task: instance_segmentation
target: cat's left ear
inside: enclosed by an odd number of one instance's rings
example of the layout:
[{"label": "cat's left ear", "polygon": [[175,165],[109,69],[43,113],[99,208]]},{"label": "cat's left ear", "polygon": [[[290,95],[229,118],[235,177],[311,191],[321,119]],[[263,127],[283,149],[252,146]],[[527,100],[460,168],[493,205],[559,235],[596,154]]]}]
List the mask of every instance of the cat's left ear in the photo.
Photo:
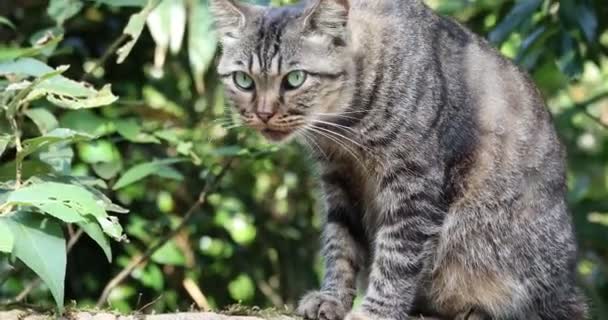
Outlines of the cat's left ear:
[{"label": "cat's left ear", "polygon": [[227,37],[232,38],[236,38],[240,31],[245,27],[248,20],[253,13],[255,8],[253,6],[242,3],[237,0],[210,0],[209,3],[210,10],[214,18],[215,28],[219,33],[222,38]]},{"label": "cat's left ear", "polygon": [[336,38],[343,38],[346,32],[346,28],[350,7],[349,0],[311,0],[306,10],[304,17],[305,28],[309,30],[309,31],[321,33]]}]

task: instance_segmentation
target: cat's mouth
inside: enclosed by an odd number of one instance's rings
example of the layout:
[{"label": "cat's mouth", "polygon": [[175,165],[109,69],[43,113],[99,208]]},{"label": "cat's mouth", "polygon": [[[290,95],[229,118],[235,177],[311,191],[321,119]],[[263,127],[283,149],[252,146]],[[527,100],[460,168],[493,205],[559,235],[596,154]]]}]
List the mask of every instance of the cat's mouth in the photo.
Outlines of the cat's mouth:
[{"label": "cat's mouth", "polygon": [[267,128],[261,130],[261,134],[266,138],[274,142],[279,142],[284,140],[288,137],[293,133],[293,130],[279,130]]}]

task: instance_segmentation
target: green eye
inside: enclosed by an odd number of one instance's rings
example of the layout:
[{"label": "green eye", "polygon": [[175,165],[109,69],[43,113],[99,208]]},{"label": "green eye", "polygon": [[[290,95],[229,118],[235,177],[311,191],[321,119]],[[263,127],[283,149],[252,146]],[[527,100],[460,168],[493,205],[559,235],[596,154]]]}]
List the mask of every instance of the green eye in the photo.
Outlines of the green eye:
[{"label": "green eye", "polygon": [[254,87],[254,82],[252,78],[246,73],[241,71],[234,72],[233,79],[233,80],[237,86],[238,87],[243,90],[248,91],[253,89]]},{"label": "green eye", "polygon": [[305,83],[307,76],[306,72],[300,70],[296,70],[289,73],[286,77],[285,85],[286,89],[290,90],[292,89],[296,89],[303,85]]}]

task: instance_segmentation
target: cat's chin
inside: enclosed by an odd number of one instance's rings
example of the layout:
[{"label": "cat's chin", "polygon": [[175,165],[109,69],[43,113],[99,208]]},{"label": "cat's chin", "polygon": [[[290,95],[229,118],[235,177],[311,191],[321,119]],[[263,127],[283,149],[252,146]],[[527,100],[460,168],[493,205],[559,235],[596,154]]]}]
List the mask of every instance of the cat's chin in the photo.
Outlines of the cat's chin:
[{"label": "cat's chin", "polygon": [[291,131],[282,131],[269,129],[265,129],[260,131],[263,136],[270,141],[275,142],[281,142],[287,140],[288,136],[289,138],[293,132]]}]

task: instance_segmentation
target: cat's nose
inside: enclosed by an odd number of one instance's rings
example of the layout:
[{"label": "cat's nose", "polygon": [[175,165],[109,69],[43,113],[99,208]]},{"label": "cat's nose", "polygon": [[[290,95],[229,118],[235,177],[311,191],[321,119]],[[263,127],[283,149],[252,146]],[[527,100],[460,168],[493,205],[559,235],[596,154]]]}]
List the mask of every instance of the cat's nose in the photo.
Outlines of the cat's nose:
[{"label": "cat's nose", "polygon": [[263,111],[257,111],[256,114],[259,119],[265,123],[266,123],[276,114],[275,112]]}]

